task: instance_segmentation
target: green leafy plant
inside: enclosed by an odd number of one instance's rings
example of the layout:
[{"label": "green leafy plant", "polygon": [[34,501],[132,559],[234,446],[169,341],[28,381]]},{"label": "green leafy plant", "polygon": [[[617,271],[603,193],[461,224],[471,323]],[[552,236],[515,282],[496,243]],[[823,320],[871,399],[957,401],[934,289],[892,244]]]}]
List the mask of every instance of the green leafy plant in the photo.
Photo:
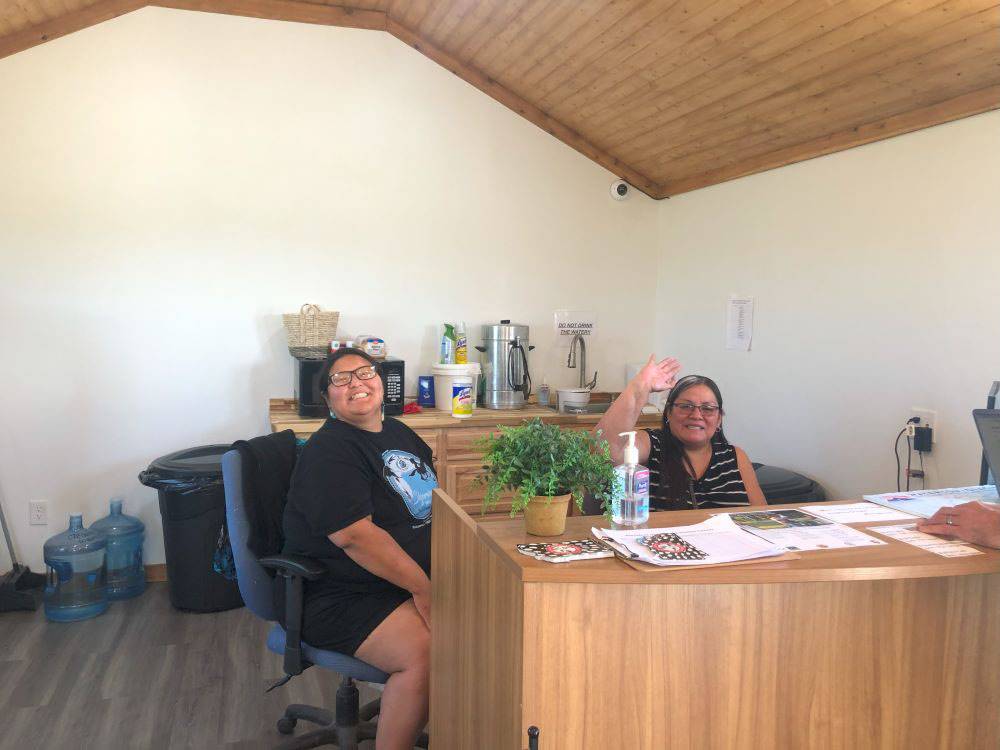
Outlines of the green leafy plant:
[{"label": "green leafy plant", "polygon": [[535,496],[553,497],[572,493],[574,501],[582,511],[583,495],[588,492],[599,500],[607,515],[610,511],[611,498],[615,475],[607,441],[598,438],[586,431],[564,430],[535,418],[514,427],[499,427],[499,434],[493,433],[477,441],[477,447],[484,452],[484,475],[476,481],[487,488],[482,506],[485,511],[495,506],[503,490],[514,490],[511,515],[523,510]]}]

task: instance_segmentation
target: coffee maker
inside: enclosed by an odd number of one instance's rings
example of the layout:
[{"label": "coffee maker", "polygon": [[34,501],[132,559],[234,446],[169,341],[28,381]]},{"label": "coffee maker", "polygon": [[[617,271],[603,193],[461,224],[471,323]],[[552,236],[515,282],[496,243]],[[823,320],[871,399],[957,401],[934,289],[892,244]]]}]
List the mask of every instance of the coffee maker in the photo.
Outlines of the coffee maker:
[{"label": "coffee maker", "polygon": [[529,329],[527,325],[511,324],[510,320],[501,320],[499,325],[487,324],[482,327],[482,345],[476,348],[485,354],[483,366],[484,392],[484,404],[486,408],[502,410],[523,408],[531,392],[531,380],[528,367],[527,352],[533,349],[529,344]]},{"label": "coffee maker", "polygon": [[[323,397],[324,388],[320,381],[320,375],[326,359],[304,359],[296,358],[295,387],[294,393],[299,405],[298,412],[300,417],[325,417],[329,415],[329,409]],[[399,415],[403,413],[404,394],[405,363],[401,358],[387,357],[377,361],[378,370],[382,380],[384,393],[383,407],[385,415]]]}]

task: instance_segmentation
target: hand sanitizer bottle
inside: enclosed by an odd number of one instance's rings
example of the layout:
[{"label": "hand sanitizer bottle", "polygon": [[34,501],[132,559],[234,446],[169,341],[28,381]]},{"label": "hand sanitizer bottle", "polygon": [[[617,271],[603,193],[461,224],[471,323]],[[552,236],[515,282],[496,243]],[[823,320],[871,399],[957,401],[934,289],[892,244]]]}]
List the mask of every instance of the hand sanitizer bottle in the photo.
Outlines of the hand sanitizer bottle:
[{"label": "hand sanitizer bottle", "polygon": [[638,463],[638,449],[635,444],[636,431],[619,433],[621,437],[628,437],[628,442],[624,450],[624,462],[614,468],[618,477],[612,504],[612,520],[614,524],[622,526],[636,526],[647,523],[649,516],[649,469]]}]

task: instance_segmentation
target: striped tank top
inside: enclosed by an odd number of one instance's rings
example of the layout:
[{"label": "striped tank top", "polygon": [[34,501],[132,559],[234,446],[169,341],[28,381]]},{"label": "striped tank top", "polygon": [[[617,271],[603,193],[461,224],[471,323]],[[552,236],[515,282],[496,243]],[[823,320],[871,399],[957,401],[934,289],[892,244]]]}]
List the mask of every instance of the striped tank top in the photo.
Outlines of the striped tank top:
[{"label": "striped tank top", "polygon": [[702,478],[691,480],[691,491],[693,495],[693,501],[689,498],[676,501],[671,501],[664,498],[661,486],[660,468],[664,436],[663,428],[645,430],[650,438],[650,455],[648,461],[650,472],[650,508],[657,510],[665,510],[697,507],[720,508],[746,506],[750,504],[746,489],[739,470],[735,448],[730,443],[723,446],[713,445],[713,454],[710,462]]}]

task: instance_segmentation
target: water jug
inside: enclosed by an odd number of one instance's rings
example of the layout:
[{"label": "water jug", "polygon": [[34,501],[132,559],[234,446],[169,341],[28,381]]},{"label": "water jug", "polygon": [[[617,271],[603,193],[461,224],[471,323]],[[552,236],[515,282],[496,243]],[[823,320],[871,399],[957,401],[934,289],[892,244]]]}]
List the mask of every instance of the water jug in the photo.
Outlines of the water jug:
[{"label": "water jug", "polygon": [[109,605],[107,594],[106,570],[106,557],[107,541],[103,534],[83,528],[82,514],[71,514],[68,530],[49,539],[44,546],[44,560],[47,568],[46,585],[43,596],[45,614],[48,619],[61,622],[81,620],[96,616],[106,611]]},{"label": "water jug", "polygon": [[105,534],[107,538],[107,575],[108,597],[111,600],[127,599],[138,595],[144,591],[146,583],[143,562],[144,525],[140,519],[122,513],[122,499],[115,498],[110,501],[110,514],[92,524],[90,529]]}]

